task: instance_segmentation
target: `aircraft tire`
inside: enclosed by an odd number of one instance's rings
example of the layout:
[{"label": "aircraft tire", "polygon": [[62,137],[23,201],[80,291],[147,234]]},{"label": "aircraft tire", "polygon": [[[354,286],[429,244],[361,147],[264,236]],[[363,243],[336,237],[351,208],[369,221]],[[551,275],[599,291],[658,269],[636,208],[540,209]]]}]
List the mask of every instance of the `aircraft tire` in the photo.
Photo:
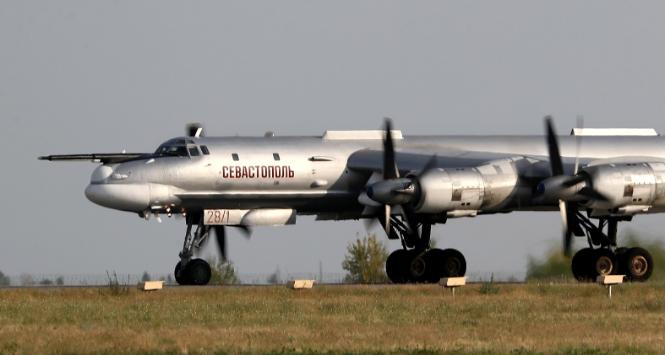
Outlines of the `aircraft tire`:
[{"label": "aircraft tire", "polygon": [[211,276],[211,269],[209,265],[205,260],[201,259],[193,259],[187,264],[186,269],[186,273],[188,277],[190,284],[199,286],[208,284],[210,280]]},{"label": "aircraft tire", "polygon": [[615,274],[618,268],[617,259],[615,255],[611,250],[602,248],[600,249],[595,249],[591,257],[591,270],[590,268],[592,282],[599,276]]},{"label": "aircraft tire", "polygon": [[389,279],[392,283],[399,284],[403,284],[409,281],[407,270],[409,258],[409,252],[403,249],[399,249],[392,252],[388,257],[386,261],[386,273]]},{"label": "aircraft tire", "polygon": [[573,275],[577,281],[583,282],[587,282],[592,281],[591,270],[591,262],[593,254],[593,249],[589,248],[584,248],[575,253],[572,259],[571,263],[571,267]]},{"label": "aircraft tire", "polygon": [[444,249],[441,255],[444,257],[440,260],[442,261],[441,270],[442,272],[441,277],[461,277],[465,275],[467,266],[466,261],[462,253],[455,249]]},{"label": "aircraft tire", "polygon": [[430,250],[425,254],[427,265],[427,281],[431,283],[437,283],[444,275],[444,270],[443,266],[445,261],[446,255],[444,251],[440,249],[435,248]]},{"label": "aircraft tire", "polygon": [[174,272],[174,276],[176,281],[179,285],[186,285],[190,284],[186,270],[183,270],[181,265],[183,265],[179,261],[176,265]]},{"label": "aircraft tire", "polygon": [[407,275],[410,282],[417,283],[423,283],[427,282],[427,268],[428,270],[426,254],[421,251],[409,250],[408,253],[408,262],[406,265]]},{"label": "aircraft tire", "polygon": [[653,259],[651,255],[646,249],[635,247],[627,250],[624,256],[623,261],[627,276],[629,280],[637,282],[643,282],[648,280],[652,273],[654,268]]},{"label": "aircraft tire", "polygon": [[616,275],[627,275],[627,270],[626,265],[627,267],[626,258],[626,254],[629,249],[630,248],[623,247],[619,247],[621,248],[617,248],[614,252],[616,257],[617,263]]}]

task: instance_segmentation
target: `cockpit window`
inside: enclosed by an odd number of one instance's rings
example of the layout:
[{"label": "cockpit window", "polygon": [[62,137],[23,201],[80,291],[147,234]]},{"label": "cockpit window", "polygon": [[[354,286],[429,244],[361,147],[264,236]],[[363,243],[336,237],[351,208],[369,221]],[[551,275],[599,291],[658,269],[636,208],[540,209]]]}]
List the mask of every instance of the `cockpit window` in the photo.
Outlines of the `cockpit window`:
[{"label": "cockpit window", "polygon": [[203,154],[205,155],[209,155],[210,153],[207,147],[208,146],[202,145],[201,144],[200,148]]},{"label": "cockpit window", "polygon": [[195,147],[190,147],[188,149],[191,157],[192,156],[198,156],[200,155],[198,149]]},{"label": "cockpit window", "polygon": [[189,156],[185,144],[185,140],[173,140],[165,143],[160,146],[155,152],[155,156],[170,156],[187,157]]}]

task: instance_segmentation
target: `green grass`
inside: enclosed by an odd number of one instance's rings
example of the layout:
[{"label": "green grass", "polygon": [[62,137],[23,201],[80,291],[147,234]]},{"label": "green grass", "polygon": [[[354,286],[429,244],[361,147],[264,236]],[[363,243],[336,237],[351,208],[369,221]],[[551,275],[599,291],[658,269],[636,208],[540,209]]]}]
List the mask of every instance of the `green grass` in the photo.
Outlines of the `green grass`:
[{"label": "green grass", "polygon": [[615,288],[613,300],[609,300],[604,289],[597,285],[532,283],[524,285],[494,285],[500,290],[495,293],[480,293],[481,285],[471,285],[457,291],[456,297],[436,286],[319,286],[311,290],[293,291],[281,286],[263,287],[169,288],[155,293],[143,293],[132,289],[128,294],[115,296],[100,289],[0,289],[0,353],[130,353],[151,354],[174,353],[266,353],[371,354],[375,353],[458,354],[476,353],[481,354],[507,353],[522,354],[584,354],[663,353],[665,349],[665,284],[626,284]]}]

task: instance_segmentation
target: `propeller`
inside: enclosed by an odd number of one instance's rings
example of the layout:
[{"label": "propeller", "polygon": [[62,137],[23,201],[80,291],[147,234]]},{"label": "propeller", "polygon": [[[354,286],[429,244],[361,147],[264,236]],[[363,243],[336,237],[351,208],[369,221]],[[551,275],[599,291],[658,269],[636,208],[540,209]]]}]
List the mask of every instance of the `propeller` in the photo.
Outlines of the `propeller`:
[{"label": "propeller", "polygon": [[202,125],[203,124],[197,123],[188,123],[185,128],[186,136],[191,137],[196,137],[194,138],[203,137],[204,135],[204,129]]},{"label": "propeller", "polygon": [[436,155],[432,156],[418,173],[404,177],[400,177],[399,170],[397,165],[392,132],[392,121],[386,117],[385,124],[385,133],[383,143],[383,159],[382,180],[370,182],[364,195],[372,201],[359,197],[359,201],[375,212],[376,218],[364,221],[366,229],[370,229],[372,225],[378,221],[391,240],[399,238],[392,226],[391,218],[395,208],[399,208],[399,212],[403,217],[398,228],[410,235],[417,234],[418,218],[413,206],[413,202],[419,193],[419,177],[435,168],[438,160]]},{"label": "propeller", "polygon": [[400,178],[395,156],[394,141],[392,131],[392,123],[390,119],[386,117],[385,122],[385,133],[383,141],[383,163],[382,176],[383,180],[370,185],[367,190],[367,194],[369,198],[383,205],[383,209],[379,212],[377,217],[386,233],[390,236],[393,233],[391,229],[391,217],[394,207],[399,207],[401,211],[406,229],[409,234],[414,233],[417,226],[416,216],[410,203],[409,203],[415,191],[415,187],[411,178]]},{"label": "propeller", "polygon": [[219,254],[223,261],[227,261],[227,241],[225,227],[223,226],[214,226],[213,229],[218,249]]},{"label": "propeller", "polygon": [[[579,166],[580,142],[578,138],[574,172],[572,176],[565,174],[557,137],[554,128],[552,116],[545,116],[546,138],[548,149],[550,165],[552,176],[551,181],[560,180],[560,185],[564,187],[571,187],[587,181],[585,177],[577,174],[577,170]],[[559,199],[559,207],[562,219],[563,233],[563,249],[564,255],[569,256],[571,252],[573,235],[584,236],[577,213],[579,206],[578,201]],[[577,191],[575,195],[587,198],[595,197],[599,199],[605,198],[600,194],[586,185],[585,187]]]},{"label": "propeller", "polygon": [[[227,261],[228,259],[227,253],[228,249],[228,245],[226,233],[226,227],[222,225],[216,225],[212,226],[208,233],[213,233],[215,238],[219,255],[223,261]],[[237,225],[239,226],[231,226],[239,229],[248,240],[251,236],[252,231],[249,227],[245,226]],[[203,240],[206,245],[211,238],[210,234],[208,237]]]},{"label": "propeller", "polygon": [[[383,142],[383,181],[399,178],[399,171],[398,171],[395,159],[394,144],[392,134],[392,123],[390,119],[386,117],[385,122],[385,136]],[[384,204],[383,216],[380,219],[384,229],[387,234],[390,234],[390,228],[392,208],[391,204]]]}]

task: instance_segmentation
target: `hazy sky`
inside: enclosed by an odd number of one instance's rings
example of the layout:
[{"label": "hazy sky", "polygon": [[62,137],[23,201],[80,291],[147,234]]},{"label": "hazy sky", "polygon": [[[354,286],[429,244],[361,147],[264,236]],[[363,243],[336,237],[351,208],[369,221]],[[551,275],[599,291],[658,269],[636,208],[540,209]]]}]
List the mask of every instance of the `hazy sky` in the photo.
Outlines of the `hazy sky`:
[{"label": "hazy sky", "polygon": [[[269,129],[283,135],[320,134],[326,129],[377,129],[383,116],[391,116],[404,134],[483,134],[502,133],[541,134],[543,115],[553,114],[562,133],[574,126],[576,114],[584,114],[586,126],[652,127],[665,132],[665,3],[661,1],[326,1],[0,1],[0,112],[2,140],[0,268],[4,273],[102,273],[106,271],[167,273],[176,264],[185,229],[183,220],[143,221],[134,215],[101,208],[87,201],[83,193],[95,164],[89,163],[48,163],[35,160],[41,154],[132,151],[149,152],[169,137],[181,135],[187,122],[204,122],[210,135],[261,135]],[[523,272],[528,255],[540,256],[551,246],[560,244],[560,221],[557,213],[523,213],[454,220],[433,230],[439,247],[456,247],[466,254],[470,273]],[[241,273],[297,271],[317,271],[320,260],[325,272],[340,272],[346,245],[365,229],[360,222],[315,222],[310,218],[300,218],[296,227],[257,228],[250,242],[233,231],[230,237],[230,255]],[[658,235],[663,226],[662,217],[637,217],[632,228]]]}]

